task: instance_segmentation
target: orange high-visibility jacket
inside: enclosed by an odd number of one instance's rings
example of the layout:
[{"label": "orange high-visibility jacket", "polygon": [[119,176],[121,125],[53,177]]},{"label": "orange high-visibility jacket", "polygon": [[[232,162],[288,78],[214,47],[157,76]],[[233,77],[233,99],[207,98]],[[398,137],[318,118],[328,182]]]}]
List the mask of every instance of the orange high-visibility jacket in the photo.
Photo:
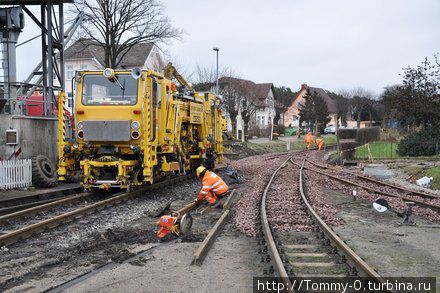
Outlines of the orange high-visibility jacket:
[{"label": "orange high-visibility jacket", "polygon": [[317,138],[316,141],[315,141],[318,147],[318,150],[323,150],[324,146],[324,140],[321,138]]},{"label": "orange high-visibility jacket", "polygon": [[198,195],[198,200],[205,200],[212,204],[217,201],[216,195],[221,195],[229,191],[229,189],[226,183],[217,175],[213,172],[209,171],[206,171],[202,179],[202,188]]},{"label": "orange high-visibility jacket", "polygon": [[306,134],[305,138],[305,142],[308,143],[308,144],[313,142],[313,138],[311,134],[307,133],[309,134]]}]

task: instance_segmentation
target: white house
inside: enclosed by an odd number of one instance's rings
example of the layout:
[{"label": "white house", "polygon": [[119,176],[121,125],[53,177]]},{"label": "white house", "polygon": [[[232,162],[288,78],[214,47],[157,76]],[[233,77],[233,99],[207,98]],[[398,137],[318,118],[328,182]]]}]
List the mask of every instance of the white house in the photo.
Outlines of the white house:
[{"label": "white house", "polygon": [[[244,94],[249,93],[249,96],[245,97],[247,99],[255,106],[255,111],[252,116],[251,120],[249,124],[254,124],[262,130],[272,123],[273,119],[275,116],[275,105],[274,88],[272,83],[263,83],[257,84],[252,81],[243,79],[228,77],[223,77],[219,79],[220,89],[224,89],[228,86],[235,87],[240,94]],[[237,139],[244,140],[244,123],[241,114],[241,106],[243,105],[238,104],[238,115],[236,119],[237,129],[234,135]],[[232,122],[226,110],[225,112],[228,124],[228,130],[232,131]]]},{"label": "white house", "polygon": [[[83,38],[78,40],[70,46],[64,51],[65,67],[65,89],[68,96],[68,108],[70,112],[72,105],[72,80],[75,74],[75,71],[86,70],[102,70],[105,66],[104,49],[93,40]],[[128,53],[124,55],[118,67],[119,69],[132,69],[136,67],[143,69],[150,69],[161,72],[165,66],[165,63],[162,55],[156,45],[152,43],[138,43],[132,47]]]}]

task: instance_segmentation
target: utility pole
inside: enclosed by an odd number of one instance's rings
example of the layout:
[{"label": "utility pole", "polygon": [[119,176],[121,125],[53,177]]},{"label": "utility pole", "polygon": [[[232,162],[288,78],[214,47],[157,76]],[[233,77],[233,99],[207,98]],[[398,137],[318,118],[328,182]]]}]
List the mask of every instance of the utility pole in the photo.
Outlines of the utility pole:
[{"label": "utility pole", "polygon": [[217,47],[213,47],[213,50],[216,51],[216,93],[218,96],[219,92],[219,48]]}]

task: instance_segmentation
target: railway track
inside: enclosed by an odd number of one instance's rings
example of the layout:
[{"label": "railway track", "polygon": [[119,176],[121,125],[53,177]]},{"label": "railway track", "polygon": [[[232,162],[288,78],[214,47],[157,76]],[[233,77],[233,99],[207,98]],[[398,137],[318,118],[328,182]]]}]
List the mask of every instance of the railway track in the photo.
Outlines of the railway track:
[{"label": "railway track", "polygon": [[[45,219],[31,224],[27,224],[20,226],[19,224],[12,222],[13,230],[5,231],[0,235],[0,246],[5,246],[10,245],[16,242],[30,237],[33,235],[49,229],[55,228],[61,224],[73,221],[81,217],[120,203],[135,197],[141,195],[145,192],[164,188],[182,181],[190,179],[193,175],[186,175],[165,180],[135,191],[118,193],[109,198],[95,202],[86,203],[81,207],[49,217]],[[28,215],[37,213],[58,207],[69,202],[83,198],[90,194],[84,193],[41,206],[39,206],[12,214],[6,215],[0,218],[0,223],[11,223],[12,220],[28,216]]]},{"label": "railway track", "polygon": [[389,187],[402,192],[409,195],[414,195],[422,198],[433,199],[440,199],[439,195],[427,193],[416,190],[414,190],[386,182],[379,180],[363,175],[354,173],[344,170],[337,169],[333,167],[326,165],[320,164],[311,160],[307,158],[306,161],[316,167],[329,170],[340,173],[342,172],[347,175],[356,178],[369,182],[371,182],[381,186]]},{"label": "railway track", "polygon": [[76,194],[82,191],[82,188],[78,185],[76,186],[70,186],[58,188],[48,191],[44,190],[38,191],[26,196],[20,196],[0,199],[0,215],[2,215],[37,206],[53,202],[67,196]]},{"label": "railway track", "polygon": [[[270,273],[274,273],[276,277],[280,278],[288,288],[292,288],[292,278],[329,277],[329,278],[355,276],[372,278],[379,282],[383,281],[380,275],[376,272],[351,249],[320,217],[309,202],[306,185],[303,173],[305,161],[304,156],[300,165],[289,156],[275,171],[269,181],[263,193],[260,212],[261,218],[261,233],[265,240],[260,239],[260,244],[264,244],[261,252],[268,253],[262,260],[273,264]],[[288,215],[282,220],[279,216],[280,206],[270,207],[277,202],[285,207],[289,205],[289,201],[293,202],[291,206],[297,208],[292,212],[292,217]],[[290,176],[298,176],[297,185],[280,188],[284,184],[277,183],[277,180],[283,181]],[[301,222],[300,229],[294,228],[287,232],[282,229],[286,224],[294,226]],[[284,192],[283,198],[286,202],[279,203],[279,199],[274,200],[273,197],[280,192]]]},{"label": "railway track", "polygon": [[[440,212],[440,196],[425,193],[417,192],[390,184],[364,176],[342,171],[343,170],[337,170],[324,166],[328,170],[334,173],[324,172],[313,167],[303,165],[303,168],[310,171],[320,174],[345,184],[363,189],[370,192],[388,197],[397,198],[401,199],[406,202],[412,202],[416,205],[421,207],[430,209],[436,212]],[[357,178],[367,181],[373,185],[367,185],[356,182]],[[319,167],[319,164],[313,164],[310,160],[306,160],[310,165]],[[341,173],[345,174],[344,178],[341,177]],[[338,172],[338,175],[333,174]],[[294,163],[298,166],[300,164]]]}]

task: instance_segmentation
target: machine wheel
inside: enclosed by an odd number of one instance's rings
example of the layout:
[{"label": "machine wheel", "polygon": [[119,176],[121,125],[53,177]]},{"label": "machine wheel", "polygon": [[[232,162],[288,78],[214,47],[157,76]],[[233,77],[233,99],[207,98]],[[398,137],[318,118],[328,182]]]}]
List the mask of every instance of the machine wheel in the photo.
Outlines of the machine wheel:
[{"label": "machine wheel", "polygon": [[33,185],[37,187],[54,187],[57,183],[56,176],[55,167],[51,160],[45,156],[41,155],[36,156],[32,157],[32,177]]}]

